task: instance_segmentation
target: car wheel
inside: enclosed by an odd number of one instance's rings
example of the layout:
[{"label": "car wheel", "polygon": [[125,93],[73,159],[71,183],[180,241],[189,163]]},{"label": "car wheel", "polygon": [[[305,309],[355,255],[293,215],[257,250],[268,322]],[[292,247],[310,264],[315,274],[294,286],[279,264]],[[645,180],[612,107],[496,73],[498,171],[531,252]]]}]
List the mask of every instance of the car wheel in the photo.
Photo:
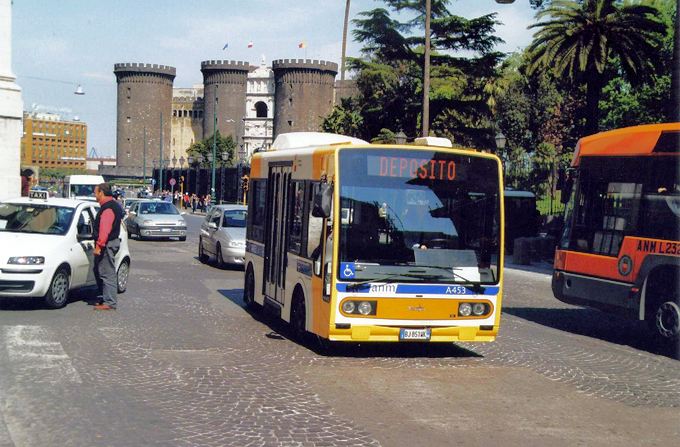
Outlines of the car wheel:
[{"label": "car wheel", "polygon": [[216,247],[216,262],[218,267],[223,268],[226,264],[223,258],[222,252],[221,249],[221,245],[218,243]]},{"label": "car wheel", "polygon": [[120,265],[118,269],[117,276],[117,289],[118,293],[125,293],[127,286],[129,275],[129,260],[124,260]]},{"label": "car wheel", "polygon": [[51,308],[56,309],[64,307],[67,303],[69,288],[69,276],[67,270],[63,267],[58,269],[52,279],[47,293],[44,298],[47,305]]},{"label": "car wheel", "polygon": [[304,341],[307,332],[306,329],[306,309],[304,297],[301,293],[296,293],[293,299],[290,322],[292,333],[295,340],[301,343]]},{"label": "car wheel", "polygon": [[246,308],[251,310],[255,310],[256,304],[254,297],[255,286],[254,273],[252,267],[248,267],[247,272],[245,278],[244,289],[244,293],[243,297]]},{"label": "car wheel", "polygon": [[202,240],[202,238],[199,238],[198,253],[198,257],[200,262],[204,263],[208,261],[208,256],[204,251]]}]

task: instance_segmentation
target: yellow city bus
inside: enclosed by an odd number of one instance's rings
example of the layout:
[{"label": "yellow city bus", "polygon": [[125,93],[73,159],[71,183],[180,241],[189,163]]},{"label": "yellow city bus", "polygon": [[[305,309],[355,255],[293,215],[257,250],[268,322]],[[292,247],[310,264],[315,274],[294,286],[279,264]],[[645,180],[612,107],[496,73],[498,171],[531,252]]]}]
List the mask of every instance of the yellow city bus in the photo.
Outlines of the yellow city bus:
[{"label": "yellow city bus", "polygon": [[251,308],[266,306],[290,324],[294,335],[301,339],[309,332],[325,340],[351,342],[429,341],[433,342],[494,341],[500,325],[503,255],[503,211],[501,167],[498,157],[476,151],[451,149],[450,141],[439,138],[418,139],[419,145],[375,145],[345,136],[317,133],[294,133],[279,135],[269,151],[253,155],[249,183],[244,302]]},{"label": "yellow city bus", "polygon": [[570,304],[585,305],[647,322],[661,343],[678,354],[680,333],[680,123],[637,126],[609,131],[583,138],[577,143],[563,196],[568,201],[565,211],[565,230],[555,253],[552,287],[555,298]]}]

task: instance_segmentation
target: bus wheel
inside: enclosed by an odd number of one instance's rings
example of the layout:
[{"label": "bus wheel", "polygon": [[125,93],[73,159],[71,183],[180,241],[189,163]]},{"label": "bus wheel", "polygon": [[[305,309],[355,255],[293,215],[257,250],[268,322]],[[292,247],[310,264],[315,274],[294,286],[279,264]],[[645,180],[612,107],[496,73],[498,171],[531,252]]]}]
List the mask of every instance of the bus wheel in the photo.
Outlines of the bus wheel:
[{"label": "bus wheel", "polygon": [[290,323],[294,338],[301,343],[304,339],[306,334],[306,310],[304,296],[299,293],[294,296],[292,305]]},{"label": "bus wheel", "polygon": [[680,360],[680,307],[677,301],[667,301],[661,303],[656,309],[654,316],[654,327],[656,335],[664,349],[668,349],[671,356],[675,359]]},{"label": "bus wheel", "polygon": [[254,298],[255,283],[253,270],[251,266],[249,266],[246,273],[245,280],[244,289],[244,293],[243,297],[246,308],[252,310],[256,309],[256,304]]}]

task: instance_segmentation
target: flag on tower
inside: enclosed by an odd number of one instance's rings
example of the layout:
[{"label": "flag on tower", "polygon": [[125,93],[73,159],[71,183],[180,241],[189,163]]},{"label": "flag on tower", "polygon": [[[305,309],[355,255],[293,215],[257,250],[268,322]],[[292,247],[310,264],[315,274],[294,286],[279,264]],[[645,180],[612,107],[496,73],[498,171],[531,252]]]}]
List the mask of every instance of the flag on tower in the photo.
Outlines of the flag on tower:
[{"label": "flag on tower", "polygon": [[226,43],[223,48],[223,50],[227,49],[228,47],[228,43]]},{"label": "flag on tower", "polygon": [[305,48],[306,46],[306,42],[302,42],[299,44],[299,48]]},{"label": "flag on tower", "polygon": [[254,42],[250,41],[247,47],[247,48],[251,48],[253,47],[253,43]]}]

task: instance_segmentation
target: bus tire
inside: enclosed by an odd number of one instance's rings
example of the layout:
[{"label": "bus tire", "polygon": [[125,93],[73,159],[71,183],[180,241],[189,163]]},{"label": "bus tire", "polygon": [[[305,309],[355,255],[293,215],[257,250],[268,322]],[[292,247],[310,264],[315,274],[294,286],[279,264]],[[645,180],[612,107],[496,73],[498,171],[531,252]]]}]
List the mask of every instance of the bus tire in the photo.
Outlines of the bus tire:
[{"label": "bus tire", "polygon": [[246,272],[244,284],[244,293],[243,298],[246,308],[250,310],[256,310],[256,303],[254,299],[255,286],[255,282],[253,269],[251,265],[249,265]]},{"label": "bus tire", "polygon": [[649,327],[652,331],[656,342],[663,352],[669,354],[672,358],[680,360],[680,292],[677,282],[677,272],[665,270],[654,271],[648,280],[650,288],[650,295],[654,298],[647,309],[649,318],[645,317]]},{"label": "bus tire", "polygon": [[293,336],[296,341],[301,342],[305,340],[307,332],[306,327],[306,306],[304,296],[302,293],[298,292],[294,294],[292,304],[290,322],[291,331]]}]

